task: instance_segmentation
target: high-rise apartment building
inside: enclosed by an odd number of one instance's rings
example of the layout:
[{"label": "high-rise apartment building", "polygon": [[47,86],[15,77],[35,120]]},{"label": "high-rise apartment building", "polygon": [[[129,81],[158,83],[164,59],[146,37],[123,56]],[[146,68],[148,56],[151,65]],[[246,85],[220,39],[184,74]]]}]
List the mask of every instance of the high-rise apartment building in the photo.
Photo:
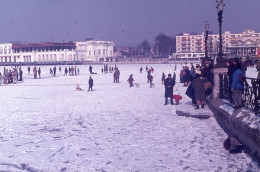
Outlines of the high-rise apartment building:
[{"label": "high-rise apartment building", "polygon": [[[255,31],[248,29],[242,33],[237,34],[233,34],[229,31],[225,31],[222,36],[223,50],[225,56],[230,57],[256,57],[256,50],[260,45],[260,33],[256,33]],[[178,60],[183,60],[188,59],[193,60],[197,60],[205,56],[205,32],[200,35],[191,35],[187,33],[183,33],[185,34],[176,37],[176,51],[171,58]],[[219,44],[219,34],[209,34],[207,43],[208,57],[214,58],[217,56]]]}]

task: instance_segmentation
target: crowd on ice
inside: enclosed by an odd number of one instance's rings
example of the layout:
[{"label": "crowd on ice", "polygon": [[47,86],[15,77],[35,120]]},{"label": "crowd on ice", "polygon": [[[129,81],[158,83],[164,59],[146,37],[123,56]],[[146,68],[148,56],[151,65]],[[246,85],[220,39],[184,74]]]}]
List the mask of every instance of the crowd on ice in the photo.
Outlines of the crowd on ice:
[{"label": "crowd on ice", "polygon": [[14,67],[10,67],[12,68],[8,69],[4,67],[3,74],[0,72],[0,84],[2,83],[4,84],[17,83],[17,81],[22,81],[23,76],[23,72],[21,68],[21,67],[16,66]]},{"label": "crowd on ice", "polygon": [[[194,109],[204,108],[205,104],[205,97],[212,93],[213,78],[213,74],[211,71],[214,66],[213,60],[209,59],[210,60],[202,60],[200,64],[195,65],[191,63],[189,68],[186,64],[182,66],[182,70],[180,72],[180,83],[185,84],[182,86],[187,87],[186,95],[192,99],[192,103],[196,108]],[[232,96],[235,109],[241,108],[242,104],[242,97],[243,83],[240,81],[245,79],[246,75],[247,67],[254,67],[254,64],[249,60],[235,58],[233,59],[228,59],[227,63],[228,69],[228,75],[230,83],[230,95]],[[173,106],[173,99],[175,99],[177,105],[182,97],[183,96],[179,95],[173,94],[173,89],[175,85],[176,81],[176,73],[173,71],[173,75],[170,74],[166,77],[165,73],[162,73],[161,81],[165,86],[165,105],[169,104],[168,103],[168,98],[170,98],[171,103]],[[21,67],[15,66],[10,69],[4,68],[3,76],[0,71],[0,83],[8,84],[12,83],[16,83],[23,80],[23,72]],[[101,69],[101,73],[110,73],[114,72],[113,76],[114,80],[114,83],[119,83],[120,73],[120,69],[116,66],[108,66],[107,64]],[[80,69],[76,66],[69,66],[68,68],[64,67],[64,76],[68,75],[73,76],[79,75]],[[152,73],[155,71],[153,67],[148,68],[146,65],[147,79],[147,83],[151,83],[150,84],[151,89],[154,86]],[[34,66],[33,71],[34,79],[41,78],[41,68]],[[134,78],[132,73],[128,79],[129,86],[133,88],[134,84],[138,87],[139,85],[138,83],[134,83]],[[94,83],[93,79],[90,75],[89,82],[89,87],[88,91],[93,91],[93,87]],[[53,68],[50,68],[50,75],[54,77],[56,76],[57,68],[55,65]],[[259,71],[257,79],[260,79],[260,60],[255,63],[257,70]],[[98,74],[93,72],[93,68],[90,64],[89,69],[90,74]],[[30,74],[31,69],[29,65],[27,68],[28,74]],[[76,90],[83,91],[77,84]],[[140,73],[144,72],[142,66],[140,69]],[[61,72],[61,66],[57,69]],[[175,65],[174,71],[176,70],[176,63]]]}]

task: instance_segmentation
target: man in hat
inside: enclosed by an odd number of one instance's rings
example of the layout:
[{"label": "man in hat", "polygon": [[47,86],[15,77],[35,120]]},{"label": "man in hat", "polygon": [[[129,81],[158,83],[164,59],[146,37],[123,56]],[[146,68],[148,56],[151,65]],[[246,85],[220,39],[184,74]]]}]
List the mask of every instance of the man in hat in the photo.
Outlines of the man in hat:
[{"label": "man in hat", "polygon": [[165,105],[169,104],[168,103],[168,97],[170,97],[171,103],[172,106],[173,104],[173,88],[175,84],[175,80],[172,78],[171,74],[168,74],[168,77],[164,80],[165,90]]}]

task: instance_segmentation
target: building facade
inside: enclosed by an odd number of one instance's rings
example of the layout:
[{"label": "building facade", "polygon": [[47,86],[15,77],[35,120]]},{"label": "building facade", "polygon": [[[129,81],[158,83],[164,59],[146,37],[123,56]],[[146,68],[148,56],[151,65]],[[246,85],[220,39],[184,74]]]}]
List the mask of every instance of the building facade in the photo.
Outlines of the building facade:
[{"label": "building facade", "polygon": [[4,43],[0,44],[0,63],[28,63],[32,62],[42,63],[65,62],[69,62],[74,61],[72,62],[83,61],[94,62],[113,61],[113,53],[114,43],[110,41],[87,41],[85,42],[73,42],[51,43]]},{"label": "building facade", "polygon": [[[231,58],[232,57],[256,57],[256,50],[260,45],[260,33],[256,33],[255,31],[248,29],[242,33],[237,34],[233,34],[226,30],[222,36],[223,41],[222,42],[224,55]],[[170,58],[176,59],[180,58],[185,58],[189,57],[191,59],[196,59],[193,57],[198,57],[200,58],[205,57],[205,32],[200,35],[191,35],[187,33],[183,33],[185,34],[176,37],[176,52]],[[207,43],[208,57],[214,58],[217,56],[218,52],[219,38],[219,34],[209,34]]]},{"label": "building facade", "polygon": [[113,56],[114,46],[115,44],[111,41],[87,41],[83,42],[76,42],[76,52],[77,56],[80,61],[99,62],[106,62],[113,61]]}]

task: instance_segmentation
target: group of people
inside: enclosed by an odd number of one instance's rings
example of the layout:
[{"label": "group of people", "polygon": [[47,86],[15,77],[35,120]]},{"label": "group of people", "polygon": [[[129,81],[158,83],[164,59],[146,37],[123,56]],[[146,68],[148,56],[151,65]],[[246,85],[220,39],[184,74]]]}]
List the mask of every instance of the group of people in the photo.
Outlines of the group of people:
[{"label": "group of people", "polygon": [[195,67],[192,63],[190,69],[186,66],[184,66],[180,73],[180,82],[185,84],[184,85],[184,86],[188,87],[186,91],[186,95],[192,99],[192,103],[196,108],[194,109],[199,109],[199,107],[204,108],[205,104],[205,100],[206,96],[210,94],[212,92],[212,88],[213,80],[212,82],[213,77],[211,71],[213,68],[213,61],[211,60],[203,60],[200,65],[198,63]]},{"label": "group of people", "polygon": [[18,80],[19,81],[22,81],[23,79],[23,72],[21,68],[22,67],[15,66],[13,69],[13,67],[10,69],[6,69],[4,66],[3,75],[0,71],[0,85],[1,83],[6,84],[12,84],[10,83],[16,84]]},{"label": "group of people", "polygon": [[[69,76],[74,76],[79,75],[80,71],[78,67],[77,69],[76,65],[75,67],[71,66],[69,66],[69,70],[66,66],[64,70],[64,75],[62,76],[67,76],[68,72],[69,74]],[[53,77],[54,75],[54,68],[55,70],[55,75],[56,73],[56,65],[53,69]],[[61,72],[61,67],[59,67],[59,68]],[[51,69],[50,67],[50,71],[51,73]]]},{"label": "group of people", "polygon": [[[234,103],[234,109],[238,109],[242,107],[242,94],[244,87],[245,82],[246,84],[246,75],[247,67],[251,66],[249,62],[243,59],[240,60],[240,59],[236,57],[237,58],[231,59],[233,58],[228,59],[227,63],[228,69],[227,76],[228,74],[229,86],[229,95],[232,99],[231,98],[233,105]],[[260,60],[258,60],[258,62],[256,64],[256,68],[259,72],[258,73],[257,79],[260,79]]]}]

